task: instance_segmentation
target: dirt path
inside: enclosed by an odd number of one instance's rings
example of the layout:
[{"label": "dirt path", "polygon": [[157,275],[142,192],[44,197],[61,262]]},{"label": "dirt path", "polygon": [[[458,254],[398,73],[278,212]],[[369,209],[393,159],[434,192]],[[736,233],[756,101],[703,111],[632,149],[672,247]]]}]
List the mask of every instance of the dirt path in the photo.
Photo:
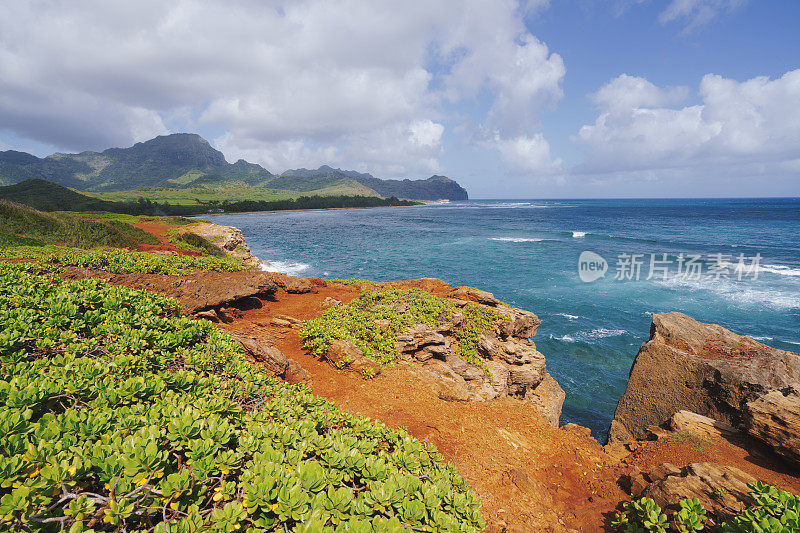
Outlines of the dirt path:
[{"label": "dirt path", "polygon": [[202,253],[193,251],[179,249],[169,241],[171,229],[184,226],[176,224],[169,224],[143,219],[143,222],[134,223],[130,225],[152,234],[160,239],[160,244],[138,244],[138,251],[157,252],[173,252],[183,256],[202,256]]}]

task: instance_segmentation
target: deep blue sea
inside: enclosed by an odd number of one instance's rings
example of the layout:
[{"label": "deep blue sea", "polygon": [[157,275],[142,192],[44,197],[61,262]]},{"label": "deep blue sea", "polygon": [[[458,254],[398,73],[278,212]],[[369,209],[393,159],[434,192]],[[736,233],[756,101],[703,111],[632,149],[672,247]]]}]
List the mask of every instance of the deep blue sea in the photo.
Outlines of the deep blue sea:
[{"label": "deep blue sea", "polygon": [[[589,427],[596,438],[603,441],[639,345],[648,339],[651,312],[681,311],[701,321],[717,323],[772,346],[800,352],[800,199],[735,200],[485,200],[416,207],[215,215],[212,221],[241,228],[254,253],[274,269],[302,276],[357,278],[384,281],[436,276],[454,285],[469,285],[488,290],[509,304],[535,312],[543,321],[534,342],[547,359],[548,370],[567,392],[561,423],[573,422]],[[583,251],[592,251],[607,261],[607,272],[595,282],[584,282],[579,275],[578,261]]]}]

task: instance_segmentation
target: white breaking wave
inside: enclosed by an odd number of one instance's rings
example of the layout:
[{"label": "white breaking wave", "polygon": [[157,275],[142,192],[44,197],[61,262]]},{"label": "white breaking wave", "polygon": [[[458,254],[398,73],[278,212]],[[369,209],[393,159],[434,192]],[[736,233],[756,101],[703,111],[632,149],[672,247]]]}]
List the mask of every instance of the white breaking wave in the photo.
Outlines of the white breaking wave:
[{"label": "white breaking wave", "polygon": [[800,294],[794,291],[763,288],[734,280],[696,279],[676,276],[663,280],[659,280],[655,283],[675,289],[682,289],[691,291],[704,290],[714,293],[721,297],[725,298],[740,306],[757,306],[765,304],[778,309],[800,309]]},{"label": "white breaking wave", "polygon": [[490,240],[504,242],[512,242],[516,243],[527,242],[539,242],[545,240],[541,238],[526,238],[504,237],[492,237],[488,239]]},{"label": "white breaking wave", "polygon": [[579,318],[579,316],[565,313],[555,313],[555,315],[564,317],[570,320],[574,320]]},{"label": "white breaking wave", "polygon": [[626,330],[618,329],[613,329],[599,328],[589,331],[583,331],[575,333],[571,335],[567,334],[560,337],[551,334],[549,338],[566,342],[590,342],[593,340],[629,334]]},{"label": "white breaking wave", "polygon": [[800,268],[793,268],[783,265],[769,265],[765,264],[765,265],[760,266],[760,271],[765,272],[787,276],[796,277],[800,277]]},{"label": "white breaking wave", "polygon": [[582,238],[586,236],[586,232],[578,231],[573,231],[572,233],[572,237],[575,238]]},{"label": "white breaking wave", "polygon": [[260,267],[263,271],[283,273],[294,275],[304,271],[310,269],[311,265],[299,262],[283,261],[274,261],[272,262],[262,262]]},{"label": "white breaking wave", "polygon": [[751,338],[757,341],[761,342],[765,342],[774,340],[774,338],[769,336],[752,336]]}]

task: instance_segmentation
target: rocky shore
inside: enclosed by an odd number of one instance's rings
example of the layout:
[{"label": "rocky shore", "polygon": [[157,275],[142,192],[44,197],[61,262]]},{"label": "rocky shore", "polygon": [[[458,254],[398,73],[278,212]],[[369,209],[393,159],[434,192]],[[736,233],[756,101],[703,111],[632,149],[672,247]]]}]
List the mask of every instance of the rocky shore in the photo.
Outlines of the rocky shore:
[{"label": "rocky shore", "polygon": [[[440,280],[426,279],[362,286],[253,270],[229,273],[210,272],[181,277],[137,274],[117,274],[69,267],[62,275],[73,278],[102,277],[115,284],[160,292],[179,299],[186,315],[212,320],[235,337],[253,361],[283,380],[308,385],[312,391],[354,415],[373,417],[389,425],[406,427],[417,439],[431,441],[453,463],[482,500],[489,532],[610,530],[609,517],[633,493],[652,497],[662,508],[673,510],[681,498],[696,497],[721,518],[751,503],[746,484],[758,479],[797,494],[800,488],[800,355],[769,347],[716,325],[700,323],[680,313],[653,314],[650,339],[642,345],[632,367],[627,389],[620,399],[605,447],[592,438],[588,429],[572,424],[559,427],[564,392],[547,371],[546,359],[533,342],[541,320],[532,312],[505,306],[489,292],[467,287],[453,287]],[[477,342],[477,360],[470,363],[456,354],[459,313],[434,325],[414,323],[397,337],[396,349],[403,363],[384,367],[366,358],[353,343],[336,341],[321,358],[304,347],[299,333],[304,321],[314,319],[333,306],[347,306],[363,289],[421,289],[456,306],[476,305],[499,316]],[[234,250],[247,248],[230,230],[215,230],[208,235],[228,235]],[[359,364],[374,368],[375,378],[365,381]]]}]

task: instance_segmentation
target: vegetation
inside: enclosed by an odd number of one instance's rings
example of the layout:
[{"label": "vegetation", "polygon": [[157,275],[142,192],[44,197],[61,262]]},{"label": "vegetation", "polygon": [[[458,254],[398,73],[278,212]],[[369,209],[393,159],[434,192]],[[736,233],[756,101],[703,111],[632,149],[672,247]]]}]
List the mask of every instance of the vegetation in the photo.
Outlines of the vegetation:
[{"label": "vegetation", "polygon": [[41,212],[27,206],[6,201],[0,201],[0,241],[5,245],[28,245],[35,246],[47,243],[56,243],[87,248],[99,246],[129,247],[143,243],[154,244],[159,240],[152,235],[121,221],[115,220],[95,221],[67,213],[54,214]]},{"label": "vegetation", "polygon": [[215,257],[225,257],[226,255],[220,248],[202,236],[189,232],[185,232],[172,236],[170,240],[177,248],[200,252]]},{"label": "vegetation", "polygon": [[[26,153],[13,151],[0,151],[0,185],[9,185],[32,179],[44,179],[66,187],[96,192],[115,193],[143,188],[151,189],[162,196],[152,197],[149,190],[141,195],[155,202],[194,205],[194,197],[187,195],[180,190],[214,191],[214,200],[234,202],[249,199],[260,201],[274,201],[304,195],[357,195],[428,199],[467,199],[467,192],[453,181],[440,175],[424,180],[380,180],[368,174],[322,167],[316,170],[288,171],[278,177],[259,165],[240,160],[232,164],[227,163],[223,154],[198,135],[183,133],[156,137],[128,148],[113,148],[100,152],[85,151],[78,154],[57,153],[42,159]],[[136,200],[128,193],[105,200]]]},{"label": "vegetation", "polygon": [[[418,289],[405,290],[393,289],[378,290],[367,290],[347,305],[334,306],[324,311],[322,317],[304,322],[300,332],[304,345],[318,355],[323,355],[334,340],[341,339],[350,341],[360,348],[366,357],[385,365],[396,362],[400,356],[395,347],[397,336],[413,324],[422,323],[434,328],[439,324],[452,321],[458,313],[464,318],[455,329],[455,335],[459,342],[457,352],[460,357],[477,366],[485,368],[476,350],[481,334],[492,330],[494,322],[501,317],[475,304],[460,307],[451,301]],[[386,321],[387,325],[376,324],[376,320]]]},{"label": "vegetation", "polygon": [[750,508],[738,514],[726,522],[715,524],[707,518],[707,510],[697,498],[682,500],[679,504],[679,511],[672,513],[671,520],[651,498],[641,498],[625,503],[623,513],[617,513],[612,525],[627,533],[650,532],[666,533],[672,527],[680,532],[713,531],[736,533],[791,533],[800,531],[800,497],[760,482],[749,484],[754,503]]},{"label": "vegetation", "polygon": [[221,258],[202,256],[162,256],[145,252],[97,249],[93,250],[82,250],[51,246],[46,248],[22,247],[0,249],[0,257],[29,258],[42,265],[56,267],[75,266],[118,273],[148,273],[180,276],[194,273],[198,271],[235,271],[244,269],[240,259],[227,256]]},{"label": "vegetation", "polygon": [[126,215],[173,216],[189,216],[221,212],[275,211],[284,210],[403,206],[418,205],[415,201],[357,195],[301,196],[270,200],[257,199],[262,196],[257,189],[242,190],[237,200],[229,200],[226,193],[210,189],[205,196],[191,193],[192,200],[182,198],[188,202],[174,203],[173,189],[156,189],[147,199],[144,194],[124,193],[130,195],[127,201],[105,201],[41,180],[31,180],[25,182],[0,188],[0,198],[24,203],[29,206],[46,211],[61,211],[74,210],[108,212]]},{"label": "vegetation", "polygon": [[432,445],[418,442],[403,431],[337,411],[331,403],[312,395],[304,385],[290,385],[267,376],[247,362],[233,339],[207,322],[178,317],[176,301],[142,291],[110,286],[100,280],[67,281],[42,272],[36,264],[0,264],[0,476],[0,529],[20,531],[232,532],[236,531],[355,532],[418,530],[472,533],[485,527],[477,501],[451,465],[445,463]]}]

